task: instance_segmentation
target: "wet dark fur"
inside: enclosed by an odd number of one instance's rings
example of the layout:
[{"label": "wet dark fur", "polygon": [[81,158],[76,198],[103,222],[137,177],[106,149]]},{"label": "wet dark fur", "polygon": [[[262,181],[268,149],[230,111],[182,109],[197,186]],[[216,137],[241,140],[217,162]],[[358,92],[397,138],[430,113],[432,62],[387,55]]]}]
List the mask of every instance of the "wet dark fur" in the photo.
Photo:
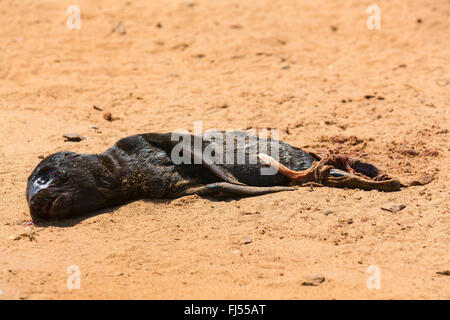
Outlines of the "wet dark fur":
[{"label": "wet dark fur", "polygon": [[[183,195],[191,188],[203,186],[223,181],[201,164],[185,164],[175,165],[171,160],[171,151],[176,142],[168,143],[171,134],[160,134],[148,133],[128,137],[120,140],[112,147],[101,154],[78,154],[71,152],[62,152],[49,156],[37,166],[28,179],[27,197],[32,217],[45,219],[70,217],[121,204],[133,200],[148,198],[175,198]],[[226,164],[220,165],[240,182],[252,186],[289,186],[289,180],[280,174],[270,175],[261,175],[260,170],[263,165],[259,160],[256,165],[248,164],[249,157],[256,156],[255,150],[245,150],[246,164]],[[314,159],[310,154],[280,141],[279,148],[279,161],[293,170],[304,170],[312,166]],[[32,186],[44,182],[53,179],[48,187],[35,193]],[[248,136],[242,132],[232,132],[233,138]],[[259,139],[260,143],[272,142],[272,140]],[[204,139],[203,147],[209,143],[208,137]]]}]

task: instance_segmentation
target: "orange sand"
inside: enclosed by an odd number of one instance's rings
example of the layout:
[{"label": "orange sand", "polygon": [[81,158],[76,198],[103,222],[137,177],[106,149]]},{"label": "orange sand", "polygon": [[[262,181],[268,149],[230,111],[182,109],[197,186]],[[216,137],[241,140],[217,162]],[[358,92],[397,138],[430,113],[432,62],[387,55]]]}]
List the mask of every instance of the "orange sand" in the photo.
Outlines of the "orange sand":
[{"label": "orange sand", "polygon": [[[170,0],[150,1],[26,0],[0,1],[0,133],[0,299],[157,298],[345,299],[450,298],[450,277],[436,273],[449,270],[450,227],[449,70],[450,6],[447,0],[418,1],[376,0],[381,9],[381,30],[369,30],[366,26],[368,1],[196,0],[192,2]],[[394,193],[324,188],[300,188],[296,191],[230,201],[215,201],[194,196],[173,200],[139,201],[83,219],[70,220],[56,226],[31,228],[36,233],[34,241],[7,239],[26,230],[23,222],[30,219],[25,195],[27,177],[43,156],[64,150],[88,153],[102,152],[120,138],[137,133],[192,129],[194,121],[202,120],[204,129],[279,128],[281,139],[308,150],[338,149],[379,165],[393,175],[405,180],[424,174],[435,175],[435,180],[426,186],[413,187]],[[81,8],[81,30],[66,29],[67,8],[72,3]],[[67,268],[74,264],[81,268],[81,289],[72,291],[66,288]],[[368,290],[366,269],[373,264],[381,268],[381,289]],[[302,281],[315,273],[327,279],[318,286],[303,286]],[[64,133],[77,133],[88,138],[80,143],[64,142]],[[380,207],[404,204],[406,208],[394,214]],[[110,32],[121,20],[127,33]],[[102,118],[105,111],[120,119],[110,122]]]}]

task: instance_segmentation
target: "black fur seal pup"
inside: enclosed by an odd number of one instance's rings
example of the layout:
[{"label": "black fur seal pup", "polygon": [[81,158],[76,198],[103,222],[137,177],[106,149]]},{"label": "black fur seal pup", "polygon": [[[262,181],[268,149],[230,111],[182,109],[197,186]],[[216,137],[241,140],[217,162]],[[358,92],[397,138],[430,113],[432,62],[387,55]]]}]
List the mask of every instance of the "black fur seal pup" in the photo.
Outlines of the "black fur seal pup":
[{"label": "black fur seal pup", "polygon": [[200,135],[195,135],[172,133],[151,133],[134,135],[120,140],[111,148],[100,154],[80,154],[65,151],[50,155],[39,163],[28,179],[26,197],[33,220],[61,219],[79,216],[102,209],[119,205],[134,200],[149,198],[175,198],[187,195],[197,194],[207,196],[250,196],[282,191],[296,190],[291,186],[312,183],[336,187],[344,187],[390,191],[397,191],[402,186],[398,180],[391,179],[374,166],[345,156],[331,153],[323,157],[307,152],[283,142],[272,139],[261,139],[241,131],[227,132],[214,131]]}]

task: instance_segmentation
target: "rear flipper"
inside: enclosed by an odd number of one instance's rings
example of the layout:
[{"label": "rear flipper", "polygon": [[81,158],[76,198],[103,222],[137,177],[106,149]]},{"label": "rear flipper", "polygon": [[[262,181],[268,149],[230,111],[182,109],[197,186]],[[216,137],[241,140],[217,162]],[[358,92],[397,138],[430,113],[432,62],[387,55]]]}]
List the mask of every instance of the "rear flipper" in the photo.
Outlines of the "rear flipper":
[{"label": "rear flipper", "polygon": [[382,173],[379,169],[372,165],[361,161],[357,159],[350,158],[345,155],[335,154],[330,152],[326,157],[320,158],[308,169],[304,171],[294,171],[284,166],[280,163],[266,154],[258,154],[259,158],[265,163],[270,166],[277,168],[279,172],[298,184],[302,184],[312,182],[333,187],[352,188],[357,188],[366,190],[397,191],[403,186],[397,179],[393,179]]},{"label": "rear flipper", "polygon": [[275,186],[271,187],[260,187],[240,185],[236,185],[231,183],[225,182],[219,182],[197,187],[189,188],[182,193],[181,196],[191,195],[196,194],[206,196],[232,195],[239,196],[254,196],[284,191],[292,191],[297,189],[294,187]]}]

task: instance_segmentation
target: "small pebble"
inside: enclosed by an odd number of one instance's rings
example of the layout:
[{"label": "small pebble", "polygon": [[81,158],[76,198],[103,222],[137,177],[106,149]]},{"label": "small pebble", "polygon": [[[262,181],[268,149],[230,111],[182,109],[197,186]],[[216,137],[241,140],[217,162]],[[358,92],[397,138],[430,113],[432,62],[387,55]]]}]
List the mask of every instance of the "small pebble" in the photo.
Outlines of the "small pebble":
[{"label": "small pebble", "polygon": [[325,281],[325,277],[321,275],[310,275],[305,278],[301,285],[304,286],[317,286],[324,282]]},{"label": "small pebble", "polygon": [[450,276],[450,270],[443,270],[445,271],[440,271],[436,272],[437,274],[446,276]]},{"label": "small pebble", "polygon": [[247,237],[248,238],[244,238],[241,240],[241,244],[248,244],[252,243],[252,239]]},{"label": "small pebble", "polygon": [[402,204],[398,205],[394,205],[381,207],[382,210],[388,211],[392,213],[396,213],[406,208],[406,205]]},{"label": "small pebble", "polygon": [[21,238],[21,236],[19,235],[12,235],[7,238],[9,240],[20,240]]},{"label": "small pebble", "polygon": [[27,238],[31,241],[36,240],[37,231],[33,228],[29,227],[26,227],[24,231],[21,233],[14,235],[9,236],[8,239],[9,240],[20,240],[23,238]]},{"label": "small pebble", "polygon": [[66,139],[65,141],[75,142],[79,142],[86,139],[87,138],[83,137],[78,134],[65,134],[62,136]]},{"label": "small pebble", "polygon": [[119,34],[124,35],[126,34],[126,30],[122,22],[118,21],[120,22],[112,29],[112,33],[113,33],[117,31]]},{"label": "small pebble", "polygon": [[113,121],[113,118],[111,112],[106,112],[103,114],[103,118],[108,121]]}]

